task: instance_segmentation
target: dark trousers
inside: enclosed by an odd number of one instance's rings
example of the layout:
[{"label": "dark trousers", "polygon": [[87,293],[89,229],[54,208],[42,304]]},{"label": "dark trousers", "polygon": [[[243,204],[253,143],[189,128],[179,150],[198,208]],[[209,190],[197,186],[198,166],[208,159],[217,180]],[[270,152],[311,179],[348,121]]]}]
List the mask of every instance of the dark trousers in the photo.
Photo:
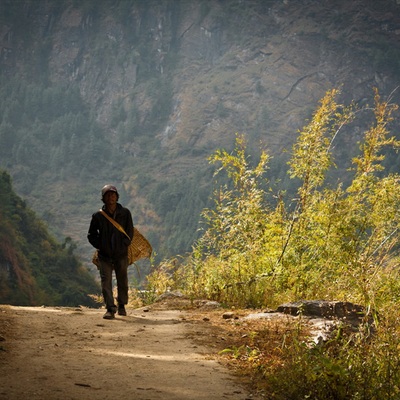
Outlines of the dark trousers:
[{"label": "dark trousers", "polygon": [[117,282],[117,299],[118,305],[124,305],[128,303],[128,278],[127,274],[128,266],[128,258],[126,257],[113,262],[112,263],[101,260],[100,269],[100,276],[101,280],[102,292],[104,300],[107,310],[111,310],[115,312],[116,308],[113,295],[112,274],[114,269]]}]

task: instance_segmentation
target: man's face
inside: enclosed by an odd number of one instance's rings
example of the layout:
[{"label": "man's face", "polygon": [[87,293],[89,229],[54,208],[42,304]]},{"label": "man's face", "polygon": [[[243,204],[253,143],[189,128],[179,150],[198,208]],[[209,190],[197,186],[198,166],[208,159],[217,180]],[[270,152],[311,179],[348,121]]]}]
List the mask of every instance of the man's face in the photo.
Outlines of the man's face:
[{"label": "man's face", "polygon": [[104,200],[105,204],[109,206],[109,205],[113,205],[117,203],[117,193],[112,191],[107,191],[104,196]]}]

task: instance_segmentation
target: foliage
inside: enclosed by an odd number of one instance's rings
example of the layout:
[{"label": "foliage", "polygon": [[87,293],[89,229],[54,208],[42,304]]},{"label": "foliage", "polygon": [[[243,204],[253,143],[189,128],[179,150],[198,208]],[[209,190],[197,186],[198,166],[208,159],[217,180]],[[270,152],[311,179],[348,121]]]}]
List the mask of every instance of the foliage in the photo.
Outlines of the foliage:
[{"label": "foliage", "polygon": [[207,193],[207,188],[199,185],[202,177],[198,173],[193,176],[183,179],[171,178],[163,182],[156,185],[149,193],[148,197],[158,215],[162,215],[165,223],[165,228],[166,236],[163,242],[156,248],[163,254],[173,254],[175,250],[179,254],[185,252],[198,237],[198,233],[199,223],[198,219],[192,217],[194,211],[198,215],[208,202]]},{"label": "foliage", "polygon": [[[363,322],[356,331],[338,326],[336,336],[326,343],[310,346],[300,336],[285,340],[280,347],[278,359],[265,356],[259,347],[250,345],[234,346],[225,350],[235,361],[244,360],[255,374],[262,373],[268,399],[357,399],[398,398],[400,389],[399,316],[397,301],[399,295],[398,246],[400,191],[398,174],[384,172],[384,147],[398,148],[400,143],[390,135],[389,127],[397,106],[381,99],[375,90],[374,106],[357,109],[354,105],[344,106],[335,101],[340,92],[333,90],[326,94],[310,122],[304,127],[293,147],[288,174],[298,182],[297,197],[288,201],[283,191],[273,195],[265,189],[266,185],[262,178],[267,168],[268,156],[262,152],[259,163],[252,168],[245,154],[245,139],[239,135],[232,155],[222,150],[216,152],[209,160],[222,166],[216,173],[226,172],[231,184],[217,188],[214,196],[216,205],[214,210],[203,210],[206,228],[189,258],[179,267],[164,275],[171,286],[176,286],[193,297],[205,297],[236,306],[274,306],[283,301],[293,301],[306,298],[350,301],[360,303],[367,310]],[[328,170],[333,167],[332,144],[345,125],[360,117],[365,118],[372,112],[373,118],[360,143],[360,153],[352,159],[352,180],[346,187],[340,180],[335,187],[325,183]]]},{"label": "foliage", "polygon": [[168,260],[164,260],[152,273],[147,276],[146,297],[146,302],[149,303],[156,301],[157,297],[167,292],[178,290],[184,285],[184,280],[186,279],[186,275],[182,273],[181,264],[179,258],[173,258]]},{"label": "foliage", "polygon": [[327,343],[309,345],[296,335],[280,347],[280,364],[264,360],[263,367],[264,386],[267,394],[266,399],[299,399],[310,398],[331,400],[350,399],[370,400],[375,399],[398,399],[400,392],[400,360],[398,352],[399,343],[399,314],[397,309],[392,309],[382,313],[380,323],[375,327],[366,321],[355,331],[338,327],[335,335]]},{"label": "foliage", "polygon": [[306,399],[333,400],[347,400],[398,399],[400,387],[400,361],[398,352],[399,340],[399,314],[397,309],[391,308],[380,315],[379,325],[366,318],[358,328],[338,322],[327,341],[318,340],[315,336],[311,341],[309,320],[301,317],[295,319],[277,318],[253,319],[250,324],[241,318],[236,322],[225,326],[224,337],[229,337],[229,346],[218,353],[234,367],[236,371],[251,377],[252,381],[267,400]]},{"label": "foliage", "polygon": [[[207,227],[184,268],[187,275],[187,291],[231,304],[246,306],[272,306],[283,300],[296,300],[304,298],[339,299],[358,302],[375,309],[383,300],[382,296],[388,284],[398,277],[394,266],[397,260],[395,248],[399,219],[398,207],[400,201],[399,176],[392,173],[383,176],[383,148],[389,146],[397,148],[400,144],[389,135],[388,126],[397,107],[381,100],[376,91],[374,107],[357,110],[353,105],[346,107],[336,102],[339,92],[334,89],[326,94],[310,122],[300,133],[289,162],[289,176],[299,182],[296,198],[288,202],[283,191],[274,196],[266,190],[264,175],[270,158],[263,151],[258,165],[251,167],[245,152],[245,139],[237,136],[235,151],[231,154],[219,149],[210,159],[210,163],[220,163],[221,167],[216,173],[226,172],[231,183],[215,190],[215,209],[204,209],[203,216]],[[344,125],[372,109],[374,121],[364,134],[364,140],[360,145],[361,154],[353,159],[353,179],[346,189],[341,181],[334,188],[324,185],[326,173],[334,164],[331,150],[332,144]]]},{"label": "foliage", "polygon": [[48,233],[45,226],[17,195],[13,192],[10,177],[5,171],[0,174],[0,198],[2,206],[0,232],[0,272],[1,276],[0,297],[0,302],[18,305],[54,305],[75,306],[80,305],[95,306],[94,302],[88,297],[88,293],[94,293],[100,290],[90,274],[79,262],[74,253],[75,245],[69,237],[61,244],[57,243]]},{"label": "foliage", "polygon": [[106,164],[108,157],[102,148],[106,144],[97,143],[97,138],[94,132],[98,130],[95,123],[88,116],[77,87],[73,86],[67,87],[62,85],[50,87],[46,87],[42,85],[13,80],[2,81],[0,92],[6,101],[0,102],[0,112],[2,116],[0,127],[0,149],[3,165],[16,161],[18,165],[25,166],[21,169],[20,178],[29,185],[33,185],[37,182],[28,179],[22,171],[34,170],[37,177],[43,175],[50,170],[59,178],[61,172],[71,174],[86,172],[87,176],[96,171],[96,166],[86,161],[101,156]]}]

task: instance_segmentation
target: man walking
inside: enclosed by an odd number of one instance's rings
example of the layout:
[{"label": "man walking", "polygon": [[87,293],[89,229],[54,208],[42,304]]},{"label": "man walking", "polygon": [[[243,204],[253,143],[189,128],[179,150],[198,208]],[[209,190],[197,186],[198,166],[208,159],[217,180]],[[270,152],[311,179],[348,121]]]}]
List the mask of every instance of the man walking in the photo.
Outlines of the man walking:
[{"label": "man walking", "polygon": [[[107,184],[101,190],[103,205],[102,209],[92,215],[91,221],[87,237],[92,246],[98,249],[98,254],[100,263],[99,267],[103,297],[107,310],[103,317],[105,319],[113,319],[117,311],[119,315],[126,316],[125,306],[128,302],[128,248],[133,237],[134,230],[131,213],[128,209],[124,207],[118,202],[119,194],[115,186]],[[117,307],[114,301],[112,283],[112,273],[114,269],[117,282]],[[118,229],[109,219],[110,217],[125,230],[126,235]]]}]

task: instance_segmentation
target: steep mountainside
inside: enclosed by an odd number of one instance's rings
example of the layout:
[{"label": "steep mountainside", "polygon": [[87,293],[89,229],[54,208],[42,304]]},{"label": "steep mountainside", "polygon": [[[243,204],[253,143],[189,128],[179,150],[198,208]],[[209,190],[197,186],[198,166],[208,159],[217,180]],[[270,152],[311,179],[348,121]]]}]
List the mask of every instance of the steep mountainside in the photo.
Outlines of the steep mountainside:
[{"label": "steep mountainside", "polygon": [[96,306],[96,302],[87,294],[99,295],[100,289],[93,278],[73,254],[74,246],[70,239],[66,239],[63,244],[57,243],[37,217],[13,191],[10,176],[4,172],[0,172],[0,198],[2,206],[0,212],[0,303],[4,304],[25,305],[53,305],[76,306],[81,305]]},{"label": "steep mountainside", "polygon": [[[107,0],[61,1],[6,0],[0,3],[0,57],[2,101],[0,108],[0,165],[12,174],[16,189],[49,224],[55,233],[73,237],[86,261],[91,253],[85,237],[90,215],[99,205],[99,191],[103,184],[112,182],[121,188],[121,201],[132,208],[136,224],[148,236],[159,255],[168,256],[188,251],[197,234],[199,211],[209,203],[212,174],[206,158],[218,147],[233,148],[235,132],[246,133],[252,153],[257,154],[259,146],[267,147],[274,157],[270,178],[286,180],[285,149],[289,150],[297,132],[311,115],[319,100],[329,88],[342,86],[343,101],[371,102],[374,87],[397,102],[400,65],[400,7],[395,0],[320,0],[196,0]],[[358,126],[338,140],[338,160],[352,153],[362,126]],[[398,160],[391,158],[392,168],[398,168]]]}]

